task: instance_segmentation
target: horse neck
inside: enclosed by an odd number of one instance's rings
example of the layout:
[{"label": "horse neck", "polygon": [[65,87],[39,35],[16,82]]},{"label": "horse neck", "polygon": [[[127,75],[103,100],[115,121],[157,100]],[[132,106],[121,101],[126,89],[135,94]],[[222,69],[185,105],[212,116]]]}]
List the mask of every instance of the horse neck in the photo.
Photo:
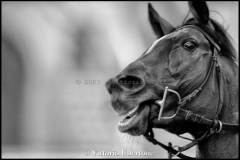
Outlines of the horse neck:
[{"label": "horse neck", "polygon": [[[220,113],[219,120],[226,123],[238,124],[238,71],[237,66],[233,66],[233,64],[228,62],[230,61],[222,58],[219,63],[220,63],[220,68],[222,73],[221,75],[223,88],[222,90],[224,99],[223,100],[223,106]],[[218,134],[216,134],[212,135],[209,139],[203,142],[198,145],[198,157],[201,158],[237,158],[238,156],[238,133],[234,133],[229,131],[223,131]],[[212,77],[212,78],[208,84],[209,85],[208,89],[212,87],[209,86],[213,84],[215,85],[214,89],[218,88],[218,84],[212,82],[214,81],[216,82],[216,78]],[[217,107],[217,104],[215,104],[215,107]],[[215,92],[219,94],[219,89],[218,92]],[[218,98],[216,97],[211,97],[214,98]]]}]

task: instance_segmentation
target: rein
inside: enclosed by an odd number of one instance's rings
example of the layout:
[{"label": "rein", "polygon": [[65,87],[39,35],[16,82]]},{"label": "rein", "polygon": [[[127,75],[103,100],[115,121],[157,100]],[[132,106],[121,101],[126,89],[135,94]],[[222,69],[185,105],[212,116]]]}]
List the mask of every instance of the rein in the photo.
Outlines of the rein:
[{"label": "rein", "polygon": [[[189,140],[193,141],[182,147],[177,146],[176,150],[171,144],[170,142],[168,146],[158,141],[154,137],[154,133],[150,124],[149,123],[147,131],[144,136],[144,137],[155,145],[158,145],[168,151],[170,160],[174,156],[178,156],[179,158],[183,158],[196,159],[196,158],[190,157],[181,153],[187,150],[210,137],[211,136],[216,133],[220,133],[222,130],[229,131],[238,132],[239,126],[238,124],[234,124],[224,123],[218,120],[218,116],[222,108],[223,104],[223,93],[221,73],[217,58],[217,54],[220,54],[221,49],[207,33],[200,28],[194,25],[188,25],[181,27],[177,30],[184,28],[192,28],[196,29],[202,33],[209,41],[213,46],[213,50],[211,58],[211,64],[206,76],[200,86],[188,95],[181,99],[180,94],[176,91],[171,89],[165,88],[164,94],[162,100],[156,100],[155,103],[160,106],[160,108],[158,120],[163,119],[174,119],[175,116],[183,117],[185,121],[189,121],[197,124],[206,125],[208,128],[206,132],[204,132],[202,136],[195,140],[187,139]],[[192,111],[181,108],[188,103],[195,97],[196,97],[203,88],[207,82],[212,73],[216,68],[218,84],[219,92],[219,98],[215,119],[210,119],[203,116],[192,112]],[[178,99],[179,99],[178,103],[178,107],[176,112],[173,116],[169,117],[162,117],[165,101],[167,97],[167,92],[171,92],[177,95]],[[188,138],[183,137],[179,136],[186,139]]]}]

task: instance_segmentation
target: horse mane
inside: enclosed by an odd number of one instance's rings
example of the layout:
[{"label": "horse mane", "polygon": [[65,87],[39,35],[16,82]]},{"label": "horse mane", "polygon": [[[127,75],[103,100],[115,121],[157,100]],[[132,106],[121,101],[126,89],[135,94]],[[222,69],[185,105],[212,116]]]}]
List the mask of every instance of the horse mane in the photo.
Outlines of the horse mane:
[{"label": "horse mane", "polygon": [[221,48],[221,55],[233,61],[233,62],[237,61],[236,51],[232,44],[232,39],[231,37],[223,27],[216,21],[212,19],[210,19],[210,23],[211,23],[213,27],[209,27],[208,25],[204,25],[195,20],[195,19],[192,18],[188,20],[182,25],[178,27],[181,27],[187,25],[195,25],[199,27],[211,36],[214,40]]}]

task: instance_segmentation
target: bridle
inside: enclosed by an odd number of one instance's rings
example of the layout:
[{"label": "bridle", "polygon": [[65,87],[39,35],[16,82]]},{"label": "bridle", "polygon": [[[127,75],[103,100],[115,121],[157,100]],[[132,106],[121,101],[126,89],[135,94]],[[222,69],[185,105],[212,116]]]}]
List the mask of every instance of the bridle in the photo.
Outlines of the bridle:
[{"label": "bridle", "polygon": [[[187,139],[193,141],[182,147],[177,146],[176,150],[169,142],[168,146],[158,141],[154,137],[154,133],[152,129],[151,124],[149,123],[147,131],[144,136],[147,140],[151,142],[155,145],[158,145],[167,150],[169,154],[169,159],[173,156],[177,156],[180,158],[188,158],[195,159],[195,158],[184,155],[182,152],[189,149],[204,140],[205,140],[214,134],[219,133],[224,130],[229,131],[238,132],[239,126],[238,124],[231,124],[222,122],[217,118],[222,108],[223,104],[223,89],[221,72],[218,61],[217,56],[221,54],[221,49],[217,43],[204,31],[199,27],[195,25],[186,25],[177,29],[178,30],[185,28],[192,28],[196,29],[202,33],[208,40],[213,47],[211,58],[210,66],[208,71],[204,79],[200,85],[192,92],[186,96],[182,98],[178,92],[166,86],[164,91],[163,98],[155,101],[155,102],[160,108],[158,118],[158,120],[165,119],[173,119],[177,116],[184,118],[185,121],[193,122],[194,123],[208,126],[207,131],[203,133],[203,135],[199,138],[194,140],[190,139],[180,136],[179,137]],[[215,119],[210,119],[202,115],[193,112],[182,108],[200,93],[200,92],[208,81],[209,77],[213,74],[214,69],[216,70],[218,83],[219,93],[219,98],[218,105],[216,109]],[[174,115],[167,117],[163,117],[162,114],[165,106],[165,102],[167,97],[168,92],[175,94],[178,98],[178,106],[176,111]]]}]

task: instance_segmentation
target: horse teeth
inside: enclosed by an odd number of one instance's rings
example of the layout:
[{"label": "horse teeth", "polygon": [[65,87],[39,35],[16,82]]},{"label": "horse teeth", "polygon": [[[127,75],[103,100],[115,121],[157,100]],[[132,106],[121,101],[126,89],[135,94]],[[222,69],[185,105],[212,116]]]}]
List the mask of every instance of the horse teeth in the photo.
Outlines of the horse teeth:
[{"label": "horse teeth", "polygon": [[[134,117],[137,115],[135,114],[134,116],[134,113],[136,113],[136,112],[138,108],[139,107],[135,107],[135,108],[128,112],[125,117],[125,120],[119,122],[118,125],[121,127],[127,127],[127,125],[129,125],[133,118]],[[129,117],[131,118],[126,118]]]},{"label": "horse teeth", "polygon": [[127,116],[131,116],[134,112],[135,114],[135,112],[138,108],[139,107],[135,107],[135,108],[128,112]]},{"label": "horse teeth", "polygon": [[121,121],[117,124],[122,127],[126,127],[128,124],[129,126],[129,124],[131,121],[136,115],[134,115],[134,116],[124,122]]},{"label": "horse teeth", "polygon": [[138,107],[136,107],[134,108],[127,113],[126,112],[125,117],[129,116],[130,117],[137,111]]}]

